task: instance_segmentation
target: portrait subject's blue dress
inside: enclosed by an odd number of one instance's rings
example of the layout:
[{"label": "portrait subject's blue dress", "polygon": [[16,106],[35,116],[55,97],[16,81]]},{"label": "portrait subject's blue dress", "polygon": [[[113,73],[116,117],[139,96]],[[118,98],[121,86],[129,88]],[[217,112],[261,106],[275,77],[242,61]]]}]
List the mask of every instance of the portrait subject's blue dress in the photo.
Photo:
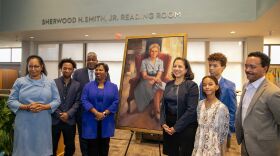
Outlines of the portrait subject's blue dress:
[{"label": "portrait subject's blue dress", "polygon": [[[58,91],[54,81],[48,80],[45,75],[42,74],[41,79],[37,80],[31,79],[28,75],[24,77],[18,78],[14,84],[10,95],[8,101],[8,107],[16,114],[15,120],[14,139],[13,152],[12,156],[49,156],[53,153],[52,149],[52,145],[51,124],[52,126],[51,114],[58,107],[60,103],[60,99]],[[24,110],[20,110],[19,107],[22,104],[29,104],[32,102],[38,102],[44,104],[51,104],[51,110],[46,110],[36,113],[29,111]]]},{"label": "portrait subject's blue dress", "polygon": [[[136,105],[139,112],[142,112],[149,104],[152,99],[153,99],[156,89],[155,85],[153,85],[149,84],[149,81],[144,79],[141,77],[140,81],[137,85],[134,91]],[[162,60],[158,58],[156,58],[155,64],[152,63],[150,58],[145,58],[141,63],[141,71],[139,72],[147,72],[147,75],[152,76],[156,76],[158,72],[164,72],[164,65]]]}]

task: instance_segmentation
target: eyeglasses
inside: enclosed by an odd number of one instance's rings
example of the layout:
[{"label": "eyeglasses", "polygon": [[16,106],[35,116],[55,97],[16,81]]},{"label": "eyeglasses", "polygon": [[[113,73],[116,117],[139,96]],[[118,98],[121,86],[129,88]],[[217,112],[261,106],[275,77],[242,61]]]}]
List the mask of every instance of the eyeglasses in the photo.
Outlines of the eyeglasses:
[{"label": "eyeglasses", "polygon": [[33,66],[29,65],[28,68],[30,69],[34,69],[32,68],[37,69],[41,67],[42,66],[35,65]]}]

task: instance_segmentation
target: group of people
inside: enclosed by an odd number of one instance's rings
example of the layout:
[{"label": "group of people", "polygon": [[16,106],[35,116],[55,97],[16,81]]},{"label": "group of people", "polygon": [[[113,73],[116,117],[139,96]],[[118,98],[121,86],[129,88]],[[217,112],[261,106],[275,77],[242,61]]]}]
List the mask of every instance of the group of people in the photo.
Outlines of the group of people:
[{"label": "group of people", "polygon": [[[270,64],[270,57],[260,52],[253,52],[248,55],[245,64],[245,73],[249,81],[244,85],[240,103],[238,109],[234,83],[222,77],[222,72],[226,67],[227,59],[222,53],[215,53],[208,56],[209,75],[205,76],[199,86],[193,81],[194,77],[189,61],[180,57],[175,58],[172,65],[172,78],[161,91],[153,84],[147,100],[155,100],[155,116],[158,116],[163,132],[163,152],[168,155],[181,156],[213,156],[224,155],[226,147],[231,137],[231,133],[236,132],[237,142],[242,145],[241,156],[247,156],[251,155],[258,156],[268,155],[273,156],[279,155],[280,95],[280,89],[268,81],[265,76]],[[43,156],[56,155],[57,146],[61,131],[64,137],[65,151],[64,156],[73,155],[75,151],[74,139],[76,131],[76,122],[78,127],[80,145],[82,156],[103,155],[108,155],[110,138],[114,133],[115,128],[114,115],[118,111],[119,98],[118,87],[110,81],[108,64],[98,62],[95,52],[87,53],[86,67],[74,71],[76,64],[72,59],[64,59],[60,61],[59,66],[62,76],[54,80],[48,80],[46,67],[42,58],[36,55],[29,56],[26,63],[26,76],[17,79],[9,96],[8,105],[12,111],[16,114],[15,123],[13,155]],[[143,85],[161,83],[160,77],[163,71],[163,62],[156,57],[160,49],[154,44],[150,49],[150,58],[143,61],[141,69],[143,80]],[[155,98],[162,97],[160,107]],[[153,71],[156,67],[158,73]]]},{"label": "group of people", "polygon": [[245,71],[248,81],[243,88],[240,104],[237,109],[237,103],[234,83],[222,77],[222,73],[226,66],[227,58],[221,53],[213,53],[208,57],[209,71],[209,75],[203,77],[200,87],[200,92],[196,83],[192,81],[194,77],[190,64],[186,59],[180,58],[176,58],[173,63],[172,72],[173,80],[167,83],[163,95],[161,109],[160,123],[163,129],[163,152],[168,155],[175,156],[218,156],[225,155],[225,148],[231,145],[229,143],[232,132],[236,132],[236,137],[239,144],[241,144],[241,156],[265,156],[263,155],[277,156],[280,154],[280,132],[279,128],[280,122],[280,89],[265,78],[265,75],[269,68],[270,64],[270,58],[265,54],[261,52],[253,52],[248,55],[245,64]]},{"label": "group of people", "polygon": [[17,79],[13,86],[8,101],[8,106],[16,115],[15,119],[14,134],[13,156],[20,156],[24,155],[33,156],[48,156],[57,154],[58,142],[62,132],[65,146],[64,151],[64,156],[72,156],[75,151],[75,144],[76,124],[77,122],[81,151],[83,156],[95,156],[108,155],[110,138],[114,133],[115,128],[114,115],[118,109],[119,99],[119,92],[116,84],[111,83],[108,72],[109,68],[107,64],[103,63],[98,63],[97,57],[94,52],[87,53],[87,67],[74,71],[76,64],[71,58],[62,59],[59,63],[58,67],[61,72],[62,76],[54,80],[48,80],[46,67],[42,58],[36,55],[32,55],[27,58],[26,65],[26,76]]},{"label": "group of people", "polygon": [[[190,64],[187,59],[180,58],[176,58],[173,63],[172,76],[174,80],[167,83],[164,93],[161,109],[161,124],[163,129],[164,147],[164,152],[169,155],[179,156],[177,155],[210,156],[223,155],[228,134],[229,135],[230,119],[233,120],[233,128],[234,126],[234,116],[236,108],[236,102],[235,85],[230,81],[222,77],[221,75],[226,66],[227,59],[222,53],[213,53],[208,58],[210,75],[203,78],[200,87],[200,92],[197,84],[193,81],[194,77]],[[229,113],[229,109],[234,110]]]}]

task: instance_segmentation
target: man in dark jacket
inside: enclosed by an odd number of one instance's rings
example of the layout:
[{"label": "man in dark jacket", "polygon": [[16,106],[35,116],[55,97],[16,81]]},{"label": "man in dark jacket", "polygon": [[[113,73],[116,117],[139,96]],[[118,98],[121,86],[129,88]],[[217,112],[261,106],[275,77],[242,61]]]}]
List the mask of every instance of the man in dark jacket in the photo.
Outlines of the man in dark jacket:
[{"label": "man in dark jacket", "polygon": [[[73,79],[79,82],[80,82],[81,90],[83,90],[84,86],[89,82],[94,80],[95,79],[95,75],[94,70],[95,66],[98,62],[96,53],[94,52],[90,52],[87,54],[86,63],[86,67],[79,69],[76,70],[73,75]],[[81,105],[76,115],[79,135],[80,146],[81,152],[83,156],[88,156],[87,149],[87,147],[88,145],[86,140],[82,138],[82,114],[83,110]]]},{"label": "man in dark jacket", "polygon": [[59,68],[62,72],[62,76],[54,80],[57,86],[60,95],[61,103],[57,110],[52,114],[52,126],[53,148],[53,155],[56,155],[57,148],[61,132],[62,132],[64,139],[64,143],[65,147],[64,154],[66,156],[72,156],[75,151],[75,144],[76,122],[76,113],[79,107],[80,103],[80,83],[70,78],[73,72],[76,67],[76,63],[71,59],[62,59],[59,64]]}]

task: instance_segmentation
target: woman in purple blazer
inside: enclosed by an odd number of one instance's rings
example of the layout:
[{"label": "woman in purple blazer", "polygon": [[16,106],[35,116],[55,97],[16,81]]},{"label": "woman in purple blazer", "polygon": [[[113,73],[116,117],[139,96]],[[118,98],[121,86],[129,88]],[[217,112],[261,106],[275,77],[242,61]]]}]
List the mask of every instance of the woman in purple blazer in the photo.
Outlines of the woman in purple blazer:
[{"label": "woman in purple blazer", "polygon": [[117,110],[119,102],[119,95],[117,85],[107,81],[108,72],[109,68],[107,64],[103,63],[98,63],[95,68],[95,77],[96,77],[95,81],[92,81],[85,85],[81,98],[83,106],[85,110],[82,115],[82,137],[88,141],[88,155],[99,155],[106,156],[108,155],[110,138],[114,135],[115,128],[115,124],[114,115]]}]

